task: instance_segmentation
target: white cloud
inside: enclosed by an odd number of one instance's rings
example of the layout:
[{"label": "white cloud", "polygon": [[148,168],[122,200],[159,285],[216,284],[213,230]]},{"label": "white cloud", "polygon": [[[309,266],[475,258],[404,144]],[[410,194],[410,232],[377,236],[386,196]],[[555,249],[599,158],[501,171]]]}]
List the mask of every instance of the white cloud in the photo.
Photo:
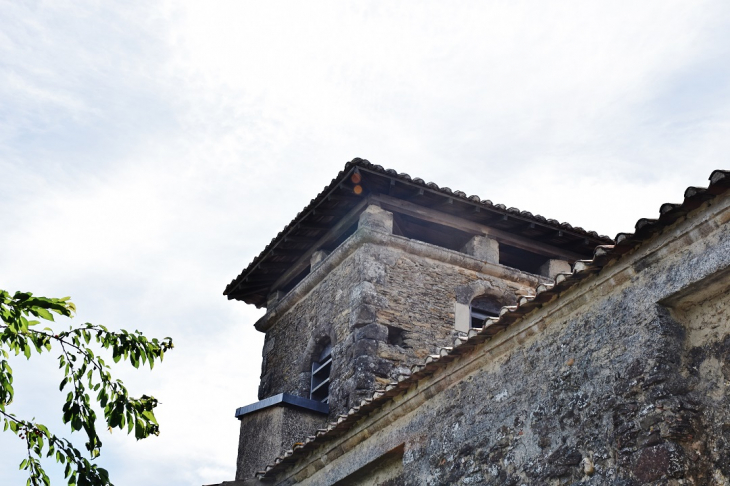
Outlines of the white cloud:
[{"label": "white cloud", "polygon": [[[95,2],[4,3],[0,29],[0,222],[5,237],[0,242],[0,286],[57,296],[72,294],[80,310],[79,319],[176,338],[177,347],[153,373],[119,369],[130,388],[160,397],[161,437],[142,443],[116,433],[106,441],[103,460],[120,486],[146,481],[197,484],[233,479],[238,425],[232,416],[235,408],[256,399],[262,336],[251,328],[260,312],[221,296],[224,286],[355,156],[482,197],[609,234],[630,230],[638,217],[656,217],[660,203],[679,200],[686,185],[704,185],[712,169],[721,167],[730,148],[729,70],[723,62],[730,50],[730,8],[721,2],[615,2],[611,4],[519,2],[506,4],[418,2],[409,4],[326,2],[218,2],[104,4]],[[56,416],[42,390],[55,388],[54,381],[32,362],[22,366],[27,382],[18,386],[18,403],[39,417]],[[17,451],[14,438],[0,434],[1,453]],[[6,467],[0,473],[1,483],[17,482],[21,476]]]}]

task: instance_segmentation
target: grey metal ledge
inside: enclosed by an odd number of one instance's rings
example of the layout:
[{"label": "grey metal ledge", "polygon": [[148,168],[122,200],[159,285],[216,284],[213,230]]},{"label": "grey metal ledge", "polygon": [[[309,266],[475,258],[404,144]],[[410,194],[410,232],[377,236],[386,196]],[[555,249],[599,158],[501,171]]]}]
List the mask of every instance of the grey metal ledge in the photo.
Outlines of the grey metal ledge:
[{"label": "grey metal ledge", "polygon": [[236,408],[235,417],[239,419],[246,415],[272,406],[281,404],[300,408],[324,414],[329,414],[329,408],[328,404],[285,393],[282,393],[243,407]]}]

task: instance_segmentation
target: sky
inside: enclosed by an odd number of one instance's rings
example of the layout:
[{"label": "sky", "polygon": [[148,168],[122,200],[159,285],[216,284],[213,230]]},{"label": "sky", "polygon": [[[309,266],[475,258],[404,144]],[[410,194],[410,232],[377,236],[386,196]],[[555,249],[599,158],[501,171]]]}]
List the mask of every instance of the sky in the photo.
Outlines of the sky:
[{"label": "sky", "polygon": [[[238,437],[234,409],[256,401],[263,336],[252,327],[264,311],[223,297],[223,289],[354,156],[506,205],[610,235],[631,231],[638,218],[655,218],[662,202],[680,202],[686,186],[706,186],[711,170],[730,167],[730,3],[723,1],[557,1],[362,2],[136,1],[0,1],[0,288],[56,297],[72,296],[79,314],[58,326],[88,322],[174,339],[175,348],[154,371],[114,366],[133,394],[157,396],[161,435],[138,442],[120,432],[105,434],[100,464],[109,470],[114,484],[208,484],[234,479]],[[70,432],[60,421],[62,398],[54,355],[14,360],[16,396],[11,411],[46,423],[61,435]],[[0,484],[25,484],[25,476],[17,470],[25,449],[17,437],[0,433]],[[47,463],[55,484],[64,484],[57,468]],[[82,436],[71,434],[82,449]]]}]

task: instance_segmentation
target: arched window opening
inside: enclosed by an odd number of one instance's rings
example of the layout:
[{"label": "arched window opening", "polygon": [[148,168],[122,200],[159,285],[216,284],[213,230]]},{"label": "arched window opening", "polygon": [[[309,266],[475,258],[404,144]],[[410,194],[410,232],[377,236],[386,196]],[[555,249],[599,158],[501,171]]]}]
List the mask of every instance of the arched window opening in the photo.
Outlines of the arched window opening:
[{"label": "arched window opening", "polygon": [[500,303],[494,296],[488,295],[483,295],[474,298],[470,305],[470,314],[471,322],[470,324],[472,328],[479,328],[483,327],[485,320],[489,317],[498,317],[501,308],[504,304]]},{"label": "arched window opening", "polygon": [[318,357],[312,363],[311,370],[310,399],[327,404],[329,403],[329,392],[330,376],[332,364],[332,349],[331,342],[327,341],[323,346],[322,350]]}]

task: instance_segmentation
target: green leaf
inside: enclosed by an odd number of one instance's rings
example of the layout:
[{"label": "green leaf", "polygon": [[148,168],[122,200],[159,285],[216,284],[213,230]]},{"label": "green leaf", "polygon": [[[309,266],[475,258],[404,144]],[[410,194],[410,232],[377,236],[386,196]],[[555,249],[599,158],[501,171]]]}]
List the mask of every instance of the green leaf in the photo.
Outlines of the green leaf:
[{"label": "green leaf", "polygon": [[[101,348],[112,349],[114,362],[127,361],[134,367],[149,363],[152,369],[158,358],[161,362],[165,351],[173,348],[170,338],[159,340],[145,337],[139,330],[112,332],[104,326],[87,323],[59,333],[48,327],[40,331],[35,328],[41,322],[25,318],[32,315],[44,320],[54,321],[53,313],[70,318],[76,309],[68,297],[57,299],[33,296],[31,292],[16,292],[11,299],[9,292],[0,289],[0,354],[4,359],[0,361],[0,411],[6,414],[3,420],[4,430],[9,430],[27,441],[28,456],[21,465],[29,474],[28,484],[50,486],[50,481],[40,462],[41,457],[52,457],[64,466],[68,485],[109,486],[108,472],[94,464],[93,460],[99,456],[102,444],[95,429],[96,415],[93,400],[103,408],[106,425],[134,431],[137,440],[160,432],[152,410],[158,404],[155,399],[144,395],[139,399],[131,397],[122,381],[113,377],[110,368],[91,346],[92,339]],[[5,411],[13,396],[13,371],[7,361],[10,352],[30,359],[33,346],[40,355],[44,349],[52,351],[52,339],[62,346],[63,351],[59,357],[59,367],[63,374],[58,390],[64,390],[69,383],[74,383],[73,390],[68,392],[62,411],[63,422],[70,424],[72,431],[82,431],[88,438],[86,444],[91,460],[84,457],[68,440],[54,436],[43,425],[16,419]],[[88,395],[93,390],[95,397]]]},{"label": "green leaf", "polygon": [[31,312],[39,317],[50,321],[54,321],[53,315],[46,309],[39,307],[33,307],[32,309],[31,307]]}]

